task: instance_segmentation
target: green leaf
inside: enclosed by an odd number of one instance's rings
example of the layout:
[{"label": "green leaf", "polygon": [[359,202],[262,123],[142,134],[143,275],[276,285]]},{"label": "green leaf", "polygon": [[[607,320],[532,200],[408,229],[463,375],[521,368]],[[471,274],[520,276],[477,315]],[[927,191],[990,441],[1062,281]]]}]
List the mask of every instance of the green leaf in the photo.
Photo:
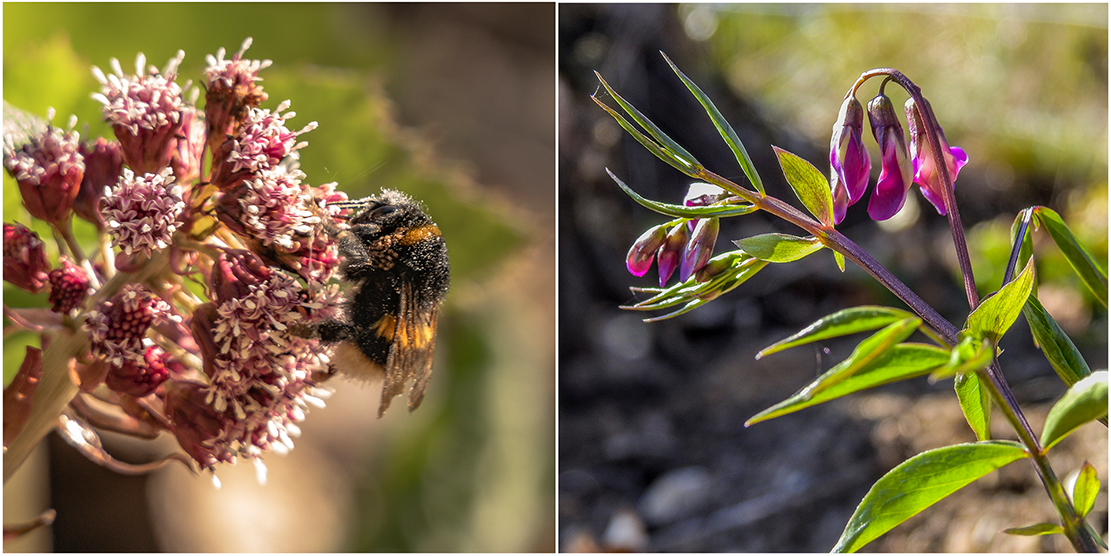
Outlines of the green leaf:
[{"label": "green leaf", "polygon": [[641,205],[655,212],[668,216],[686,218],[727,217],[747,214],[757,211],[756,206],[749,204],[717,204],[706,206],[690,206],[669,204],[650,200],[641,196],[628,186],[607,168],[606,170],[609,175],[619,186],[623,191]]},{"label": "green leaf", "polygon": [[973,373],[988,366],[992,360],[995,349],[993,345],[987,340],[978,341],[970,335],[964,335],[959,343],[952,349],[949,363],[936,371],[931,376],[931,380],[937,380],[955,375],[961,375]]},{"label": "green leaf", "polygon": [[1074,344],[1040,303],[1036,296],[1030,296],[1023,308],[1023,312],[1029,325],[1035,342],[1060,378],[1067,386],[1071,386],[1084,377],[1091,374],[1090,368]]},{"label": "green leaf", "polygon": [[913,343],[903,343],[891,347],[849,376],[836,376],[843,373],[839,366],[830,370],[789,398],[761,412],[747,421],[746,426],[794,412],[862,390],[889,383],[925,375],[948,360],[949,354],[947,350],[932,345]]},{"label": "green leaf", "polygon": [[1097,371],[1075,383],[1050,410],[1041,436],[1041,443],[1043,453],[1081,425],[1100,418],[1106,418],[1108,413],[1108,371]]},{"label": "green leaf", "polygon": [[649,292],[655,294],[650,298],[631,306],[621,306],[627,310],[656,310],[683,305],[679,310],[661,316],[644,319],[645,322],[653,322],[674,317],[690,311],[741,285],[770,263],[755,259],[739,250],[721,254],[710,259],[707,265],[729,260],[729,266],[707,281],[699,282],[695,273],[687,281],[676,284],[665,289],[651,288],[631,288],[635,292]]},{"label": "green leaf", "polygon": [[1072,498],[1074,507],[1081,518],[1086,517],[1093,507],[1100,488],[1100,482],[1096,470],[1089,462],[1085,461],[1079,473],[1072,490]]},{"label": "green leaf", "polygon": [[[689,152],[673,140],[632,105],[614,91],[596,70],[595,74],[603,86],[620,106],[661,145],[662,149],[685,165],[689,169],[678,168],[686,173],[695,166],[702,166]],[[619,119],[619,124],[632,134],[636,129],[622,123],[623,118],[595,97],[592,97],[598,104],[607,109],[614,117]]]},{"label": "green leaf", "polygon": [[844,255],[837,251],[833,251],[834,258],[837,265],[841,272],[845,272],[845,260]]},{"label": "green leaf", "polygon": [[974,443],[960,444],[927,451],[917,455],[902,463],[876,482],[855,511],[833,552],[854,552],[907,519],[977,479],[1027,455],[1020,444],[1008,441],[987,441]]},{"label": "green leaf", "polygon": [[1003,532],[1009,534],[1023,536],[1033,536],[1053,534],[1063,534],[1064,532],[1060,526],[1052,523],[1044,522],[1022,527],[1005,529]]},{"label": "green leaf", "polygon": [[1005,285],[998,291],[985,298],[969,316],[965,329],[976,338],[986,338],[997,343],[1017,318],[1032,290],[1034,278],[1033,273],[1033,262],[1031,259],[1020,274],[1013,280]]},{"label": "green leaf", "polygon": [[978,440],[990,440],[990,433],[991,401],[989,391],[982,382],[981,374],[976,373],[958,374],[954,379],[954,386],[962,412]]},{"label": "green leaf", "polygon": [[694,167],[698,165],[697,161],[688,160],[663,147],[656,142],[639,131],[621,115],[597,98],[591,97],[595,102],[612,116],[617,122],[624,129],[648,150],[665,162],[687,175],[693,177],[697,177]]},{"label": "green leaf", "polygon": [[772,146],[777,155],[786,180],[792,188],[799,199],[811,214],[827,228],[833,228],[833,202],[829,184],[825,176],[807,161],[785,150]]},{"label": "green leaf", "polygon": [[817,238],[811,236],[806,238],[780,233],[769,233],[734,241],[739,248],[755,258],[775,263],[784,263],[796,261],[820,250],[824,247]]},{"label": "green leaf", "polygon": [[914,315],[906,311],[882,306],[858,306],[839,311],[821,318],[801,331],[762,350],[756,355],[756,359],[790,348],[820,340],[878,329],[905,319],[914,318]]},{"label": "green leaf", "polygon": [[763,197],[765,193],[762,181],[743,144],[731,126],[712,102],[695,83],[682,73],[667,55],[661,52],[666,61],[703,107],[709,116],[715,127],[732,151],[743,171]]},{"label": "green leaf", "polygon": [[1040,221],[1074,270],[1089,289],[1106,308],[1108,304],[1108,292],[1107,273],[1090,252],[1083,246],[1057,213],[1046,207],[1036,207],[1035,211]]}]

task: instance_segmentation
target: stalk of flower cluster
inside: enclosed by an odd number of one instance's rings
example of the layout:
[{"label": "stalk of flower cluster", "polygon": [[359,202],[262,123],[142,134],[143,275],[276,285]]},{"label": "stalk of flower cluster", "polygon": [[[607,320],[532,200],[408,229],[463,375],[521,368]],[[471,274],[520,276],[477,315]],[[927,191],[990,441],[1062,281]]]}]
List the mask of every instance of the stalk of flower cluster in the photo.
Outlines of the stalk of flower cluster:
[{"label": "stalk of flower cluster", "polygon": [[[1003,376],[997,360],[993,359],[992,365],[983,371],[988,380],[989,392],[1029,452],[1032,462],[1061,517],[1065,534],[1078,551],[1095,552],[1098,548],[1064,493],[1064,489],[1042,451],[1038,439],[1027,421]],[[980,304],[963,227],[955,199],[953,182],[949,173],[942,149],[940,126],[932,109],[921,94],[920,88],[899,71],[889,68],[878,68],[863,73],[850,91],[854,92],[866,80],[875,76],[887,76],[899,84],[913,97],[928,131],[926,135],[931,147],[935,165],[943,183],[942,194],[970,309],[973,310]]]},{"label": "stalk of flower cluster", "polygon": [[[89,339],[83,328],[85,318],[84,313],[79,320],[73,323],[69,334],[58,336],[43,353],[43,372],[40,384],[34,396],[30,414],[23,429],[3,453],[4,483],[10,478],[44,437],[55,427],[62,412],[78,392],[78,387],[70,377],[69,368],[76,357],[88,350]],[[127,283],[143,283],[162,272],[169,259],[168,249],[154,254],[148,264],[133,273],[118,273],[89,299],[86,306],[92,306],[116,294]]]}]

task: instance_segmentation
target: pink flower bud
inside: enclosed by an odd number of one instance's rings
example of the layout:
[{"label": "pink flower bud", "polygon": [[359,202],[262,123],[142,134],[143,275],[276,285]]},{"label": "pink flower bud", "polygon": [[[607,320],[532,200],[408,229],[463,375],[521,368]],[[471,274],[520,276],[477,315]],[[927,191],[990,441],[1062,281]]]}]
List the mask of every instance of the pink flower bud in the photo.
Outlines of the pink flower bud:
[{"label": "pink flower bud", "polygon": [[870,198],[868,208],[869,216],[875,220],[887,220],[896,214],[902,207],[906,198],[906,193],[912,183],[913,171],[901,125],[889,98],[881,93],[868,104],[868,113],[873,135],[881,149],[881,173],[875,189]]},{"label": "pink flower bud", "polygon": [[45,253],[45,245],[38,237],[36,233],[21,225],[3,223],[3,279],[22,289],[35,293],[41,292],[47,282],[50,265]]},{"label": "pink flower bud", "polygon": [[830,179],[834,202],[834,211],[835,223],[841,223],[849,206],[855,203],[862,197],[867,187],[871,165],[868,154],[863,142],[863,108],[855,97],[850,96],[842,104],[838,118],[833,128],[830,151],[831,175]]},{"label": "pink flower bud", "polygon": [[48,300],[52,305],[52,311],[63,314],[67,314],[75,308],[81,305],[88,293],[89,279],[83,268],[76,265],[63,255],[61,259],[61,266],[48,273],[51,289]]}]

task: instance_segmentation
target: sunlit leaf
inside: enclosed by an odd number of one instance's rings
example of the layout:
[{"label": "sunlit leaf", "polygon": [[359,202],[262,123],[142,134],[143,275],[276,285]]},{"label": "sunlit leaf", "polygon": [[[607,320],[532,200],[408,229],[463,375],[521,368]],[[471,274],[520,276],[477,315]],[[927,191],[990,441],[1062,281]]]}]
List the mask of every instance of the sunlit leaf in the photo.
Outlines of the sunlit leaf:
[{"label": "sunlit leaf", "polygon": [[649,151],[662,160],[685,174],[693,177],[697,176],[693,169],[696,163],[684,159],[660,145],[652,139],[646,136],[638,130],[621,115],[597,98],[592,97],[595,102],[612,116],[618,123],[622,127]]},{"label": "sunlit leaf", "polygon": [[950,356],[947,350],[926,344],[904,343],[893,346],[847,377],[843,369],[833,368],[789,398],[761,412],[747,421],[746,426],[791,413],[862,390],[889,383],[925,375],[946,362]]},{"label": "sunlit leaf", "polygon": [[[643,128],[652,136],[669,155],[688,169],[678,168],[687,173],[691,167],[702,166],[693,156],[646,117],[637,109],[614,91],[596,70],[595,74],[603,86],[620,106]],[[594,98],[596,102],[605,108],[613,115],[619,119],[619,125],[623,119],[598,99]],[[621,124],[627,131],[634,132],[635,128]]]},{"label": "sunlit leaf", "polygon": [[954,386],[962,412],[978,440],[990,440],[991,400],[989,392],[982,382],[982,376],[977,373],[959,374],[954,377]]},{"label": "sunlit leaf", "polygon": [[809,162],[785,150],[772,146],[778,158],[786,180],[802,203],[812,215],[827,228],[833,228],[833,202],[829,184],[825,176],[820,172]]},{"label": "sunlit leaf", "polygon": [[756,258],[762,260],[775,263],[784,263],[796,261],[820,250],[824,247],[816,237],[800,237],[787,234],[775,233],[769,233],[734,241],[737,247]]},{"label": "sunlit leaf", "polygon": [[821,318],[801,331],[762,350],[756,355],[756,359],[790,348],[825,339],[878,329],[905,319],[914,318],[913,314],[902,310],[879,306],[858,306],[839,311]]},{"label": "sunlit leaf", "polygon": [[1042,452],[1046,451],[1081,425],[1100,418],[1106,418],[1108,414],[1108,371],[1097,371],[1075,383],[1050,410],[1041,436]]},{"label": "sunlit leaf", "polygon": [[1108,287],[1106,271],[1088,250],[1083,246],[1057,213],[1051,209],[1039,206],[1034,209],[1041,223],[1054,241],[1071,266],[1088,288],[1106,308],[1108,304]]},{"label": "sunlit leaf", "polygon": [[1091,370],[1075,345],[1041,304],[1035,296],[1030,296],[1023,308],[1023,312],[1030,327],[1035,342],[1060,378],[1067,386],[1071,386],[1084,377],[1091,374]]},{"label": "sunlit leaf", "polygon": [[904,521],[977,479],[1027,455],[1019,443],[1007,441],[987,441],[949,446],[923,452],[902,463],[876,482],[855,511],[833,552],[854,552]]},{"label": "sunlit leaf", "polygon": [[1033,271],[1033,261],[1030,261],[1023,270],[1015,279],[1003,286],[1000,290],[985,298],[969,316],[966,325],[966,330],[975,337],[989,339],[996,343],[1016,320],[1032,290],[1034,278]]},{"label": "sunlit leaf", "polygon": [[1072,490],[1072,499],[1075,508],[1080,517],[1087,516],[1093,507],[1100,488],[1100,482],[1096,470],[1089,462],[1086,461],[1081,468]]},{"label": "sunlit leaf", "polygon": [[748,214],[757,210],[755,206],[748,204],[716,204],[708,206],[690,206],[669,204],[650,200],[641,196],[628,186],[607,168],[606,170],[610,177],[618,184],[621,189],[638,203],[643,206],[658,213],[673,217],[692,218],[719,217],[727,217]]},{"label": "sunlit leaf", "polygon": [[732,127],[712,102],[697,85],[678,69],[671,59],[661,52],[667,62],[703,107],[709,116],[715,127],[732,151],[743,171],[761,195],[765,194],[762,181],[743,144]]},{"label": "sunlit leaf", "polygon": [[1053,534],[1063,534],[1063,529],[1058,525],[1051,523],[1044,522],[1022,527],[1004,529],[1003,533],[1022,536],[1035,536]]}]

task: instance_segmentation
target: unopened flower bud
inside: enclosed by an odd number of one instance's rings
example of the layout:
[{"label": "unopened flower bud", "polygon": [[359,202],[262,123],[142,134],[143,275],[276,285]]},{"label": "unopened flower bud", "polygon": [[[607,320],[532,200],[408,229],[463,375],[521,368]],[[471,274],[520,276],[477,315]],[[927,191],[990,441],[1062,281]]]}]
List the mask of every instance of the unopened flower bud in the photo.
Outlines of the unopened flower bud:
[{"label": "unopened flower bud", "polygon": [[48,280],[47,271],[51,268],[45,252],[45,245],[38,237],[36,233],[20,224],[13,224],[3,223],[3,279],[22,289],[35,293],[41,292]]},{"label": "unopened flower bud", "polygon": [[184,370],[184,366],[174,360],[161,348],[155,345],[150,345],[144,352],[144,361],[140,362],[130,359],[125,360],[122,365],[111,367],[105,379],[105,386],[114,391],[136,397],[143,397],[152,393],[165,381],[170,377],[172,371],[179,376]]},{"label": "unopened flower bud", "polygon": [[651,266],[657,250],[663,243],[667,235],[667,230],[665,226],[661,225],[649,229],[636,240],[628,252],[626,260],[628,271],[635,276],[640,277],[647,273]]},{"label": "unopened flower bud", "polygon": [[[14,150],[5,149],[4,166],[17,181],[24,205],[33,217],[56,224],[68,219],[79,190],[85,170],[84,160],[79,150],[79,134],[48,126],[42,133],[32,136],[29,142]],[[48,116],[53,117],[53,108]],[[70,127],[76,122],[72,119]]]},{"label": "unopened flower bud", "polygon": [[684,282],[695,272],[702,268],[712,256],[719,229],[719,219],[715,217],[700,219],[694,230],[683,254],[680,266],[680,281]]},{"label": "unopened flower bud", "polygon": [[683,253],[690,238],[690,230],[687,225],[680,225],[676,226],[668,233],[665,241],[658,251],[658,270],[660,287],[664,287],[678,266]]},{"label": "unopened flower bud", "polygon": [[61,259],[61,266],[51,271],[49,277],[51,288],[48,300],[52,305],[52,311],[63,314],[67,314],[83,302],[88,293],[89,278],[83,268],[76,265],[63,255]]},{"label": "unopened flower bud", "polygon": [[863,142],[863,108],[854,96],[850,96],[842,104],[837,121],[834,126],[831,139],[830,154],[831,174],[830,179],[834,202],[834,215],[835,223],[841,223],[849,206],[858,201],[863,195],[867,187],[871,165],[869,157]]},{"label": "unopened flower bud", "polygon": [[99,209],[99,201],[103,196],[105,188],[113,186],[119,181],[123,167],[123,160],[120,143],[99,137],[96,142],[81,145],[81,153],[84,157],[85,169],[79,192],[73,207],[74,213],[81,218],[95,224],[100,231],[106,227]]}]

